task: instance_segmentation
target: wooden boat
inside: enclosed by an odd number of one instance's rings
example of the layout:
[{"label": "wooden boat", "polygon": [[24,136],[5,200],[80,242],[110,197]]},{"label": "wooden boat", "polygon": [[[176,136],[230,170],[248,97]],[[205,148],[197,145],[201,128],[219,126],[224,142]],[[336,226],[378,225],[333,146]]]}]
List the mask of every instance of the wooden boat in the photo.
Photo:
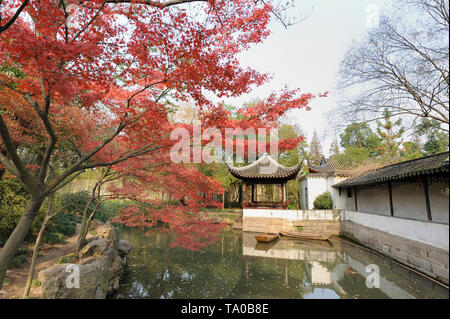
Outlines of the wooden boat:
[{"label": "wooden boat", "polygon": [[266,243],[271,242],[279,238],[279,236],[278,234],[266,233],[268,234],[255,235],[256,240],[259,242],[261,242]]},{"label": "wooden boat", "polygon": [[300,232],[280,232],[281,235],[287,237],[295,238],[299,239],[314,240],[321,240],[325,241],[329,239],[330,235],[317,235],[303,234]]}]

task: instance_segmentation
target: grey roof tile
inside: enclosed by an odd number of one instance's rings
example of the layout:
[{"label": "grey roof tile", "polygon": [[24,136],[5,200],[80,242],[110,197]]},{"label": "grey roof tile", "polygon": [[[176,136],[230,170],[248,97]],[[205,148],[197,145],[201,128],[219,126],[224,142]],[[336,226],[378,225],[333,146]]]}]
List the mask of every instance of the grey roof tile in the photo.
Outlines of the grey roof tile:
[{"label": "grey roof tile", "polygon": [[358,176],[347,179],[337,184],[333,185],[334,188],[376,184],[384,183],[389,181],[405,179],[417,176],[421,176],[435,174],[449,174],[449,152],[445,152],[437,154],[386,166],[366,172]]}]

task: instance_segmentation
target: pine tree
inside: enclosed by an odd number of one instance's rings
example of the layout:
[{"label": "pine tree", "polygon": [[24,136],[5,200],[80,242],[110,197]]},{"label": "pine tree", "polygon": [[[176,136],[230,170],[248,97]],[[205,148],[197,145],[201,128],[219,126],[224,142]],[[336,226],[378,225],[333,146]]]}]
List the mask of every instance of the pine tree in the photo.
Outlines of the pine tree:
[{"label": "pine tree", "polygon": [[329,153],[331,157],[332,156],[340,153],[339,146],[338,142],[336,138],[335,137],[332,143],[331,144]]},{"label": "pine tree", "polygon": [[315,131],[312,139],[310,144],[309,159],[311,165],[315,165],[316,166],[320,165],[321,160],[323,156],[322,149],[319,139],[317,135],[317,132]]},{"label": "pine tree", "polygon": [[377,121],[377,132],[381,139],[381,145],[379,149],[381,157],[381,161],[386,164],[391,164],[400,161],[400,147],[402,144],[402,136],[405,129],[401,125],[401,118],[394,122],[391,121],[391,113],[387,108],[383,112],[384,122]]}]

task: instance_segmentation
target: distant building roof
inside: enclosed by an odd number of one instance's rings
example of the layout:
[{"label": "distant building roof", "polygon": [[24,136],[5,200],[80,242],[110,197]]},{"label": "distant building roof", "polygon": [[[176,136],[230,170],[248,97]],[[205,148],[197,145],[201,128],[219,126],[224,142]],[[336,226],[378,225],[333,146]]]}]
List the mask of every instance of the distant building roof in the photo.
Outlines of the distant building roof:
[{"label": "distant building roof", "polygon": [[345,176],[349,176],[351,175],[347,172],[350,168],[340,162],[331,157],[327,159],[323,156],[320,165],[318,166],[309,165],[309,173],[318,175],[327,176],[340,175]]},{"label": "distant building roof", "polygon": [[448,174],[449,170],[449,152],[442,153],[403,162],[375,169],[333,185],[334,188],[355,186],[362,185],[366,185],[379,184],[395,180],[400,180],[409,178],[442,173]]},{"label": "distant building roof", "polygon": [[[237,167],[227,164],[228,169],[232,175],[239,179],[244,180],[250,181],[255,180],[265,180],[269,182],[275,182],[278,180],[282,181],[286,181],[295,178],[301,169],[303,161],[301,161],[298,165],[291,167],[287,167],[278,163],[278,162],[273,159],[266,153],[253,163],[243,167]],[[274,170],[269,170],[269,165],[273,165]],[[264,171],[269,171],[267,173]]]},{"label": "distant building roof", "polygon": [[319,166],[309,165],[309,174],[304,176],[323,177],[333,176],[350,177],[356,175],[362,168],[366,171],[376,169],[378,166],[370,160],[369,160],[362,164],[360,163],[356,163],[353,161],[347,161],[338,160],[333,157],[327,158],[323,157]]}]

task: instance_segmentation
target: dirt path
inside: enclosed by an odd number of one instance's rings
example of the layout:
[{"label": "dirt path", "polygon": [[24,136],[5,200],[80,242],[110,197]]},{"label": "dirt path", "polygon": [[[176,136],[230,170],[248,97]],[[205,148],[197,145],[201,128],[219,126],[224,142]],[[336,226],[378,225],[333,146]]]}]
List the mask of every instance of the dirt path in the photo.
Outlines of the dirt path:
[{"label": "dirt path", "polygon": [[[64,243],[52,245],[46,244],[42,244],[40,250],[40,255],[38,258],[34,278],[37,278],[38,272],[57,263],[61,257],[75,251],[77,236],[79,229],[79,225],[77,225],[77,230],[75,235],[65,239]],[[27,254],[27,262],[23,263],[19,268],[12,268],[7,271],[2,290],[0,290],[0,299],[9,299],[22,298],[27,278],[32,255],[32,251]],[[32,286],[29,297],[38,298],[40,289]]]}]

